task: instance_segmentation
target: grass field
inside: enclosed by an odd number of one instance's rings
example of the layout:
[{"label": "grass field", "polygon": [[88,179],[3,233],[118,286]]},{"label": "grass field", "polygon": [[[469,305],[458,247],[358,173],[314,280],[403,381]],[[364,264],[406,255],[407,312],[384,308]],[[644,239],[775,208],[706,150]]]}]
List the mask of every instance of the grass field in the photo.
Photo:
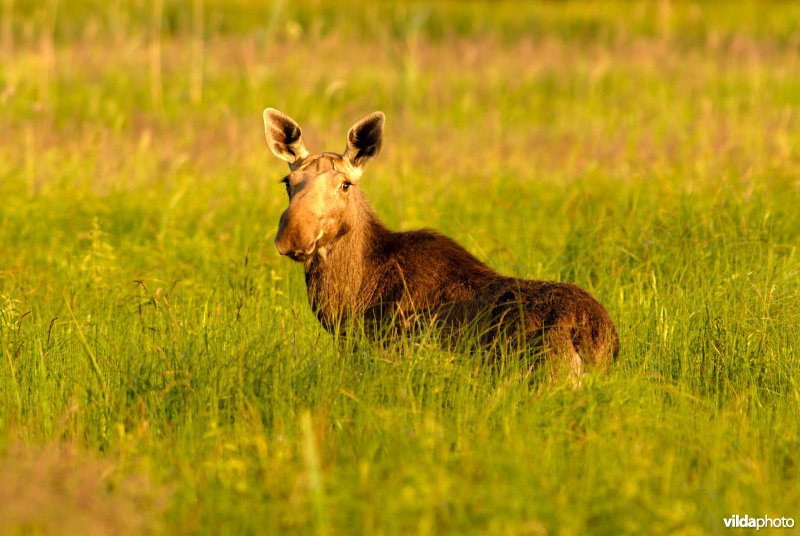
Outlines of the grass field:
[{"label": "grass field", "polygon": [[[549,534],[720,534],[730,514],[800,518],[800,3],[411,2],[407,4],[196,0],[132,2],[3,0],[0,21],[0,525],[10,534]],[[301,267],[277,255],[272,242],[286,198],[279,180],[287,170],[265,147],[260,113],[270,105],[299,120],[311,152],[343,149],[348,126],[374,109],[388,114],[383,153],[367,168],[362,184],[378,213],[394,229],[437,227],[500,271],[522,277],[573,281],[596,294],[620,329],[621,353],[610,374],[588,376],[578,391],[566,381],[531,382],[523,364],[510,359],[494,370],[471,358],[409,341],[350,354],[339,350],[308,309]]]}]

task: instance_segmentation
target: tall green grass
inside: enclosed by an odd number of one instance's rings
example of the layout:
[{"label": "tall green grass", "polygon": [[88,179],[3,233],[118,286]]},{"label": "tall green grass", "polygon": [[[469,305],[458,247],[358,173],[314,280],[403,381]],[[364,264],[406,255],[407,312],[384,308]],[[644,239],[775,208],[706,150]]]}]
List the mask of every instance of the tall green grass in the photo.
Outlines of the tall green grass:
[{"label": "tall green grass", "polygon": [[[423,2],[361,6],[352,3],[231,1],[75,2],[4,0],[0,25],[0,351],[0,525],[14,532],[205,533],[525,534],[721,533],[730,514],[800,517],[800,361],[800,222],[798,4]],[[415,340],[342,352],[308,310],[301,268],[278,256],[271,244],[285,196],[278,180],[286,170],[265,148],[260,120],[263,107],[275,106],[300,121],[311,150],[342,150],[348,126],[375,108],[388,113],[384,151],[365,173],[362,187],[391,228],[438,227],[505,274],[576,282],[605,303],[620,330],[622,351],[610,374],[588,377],[578,391],[566,381],[532,381],[524,364],[509,358],[498,367]]]}]

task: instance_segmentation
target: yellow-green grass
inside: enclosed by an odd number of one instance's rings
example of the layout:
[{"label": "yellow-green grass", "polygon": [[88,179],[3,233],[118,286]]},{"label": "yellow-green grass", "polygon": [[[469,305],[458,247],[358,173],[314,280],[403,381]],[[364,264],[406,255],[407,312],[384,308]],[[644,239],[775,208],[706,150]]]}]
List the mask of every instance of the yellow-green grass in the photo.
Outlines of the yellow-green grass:
[{"label": "yellow-green grass", "polygon": [[[721,533],[731,514],[800,517],[800,258],[800,3],[411,2],[406,4],[195,0],[138,2],[4,0],[0,12],[0,491],[0,525],[21,534],[73,532],[458,534]],[[302,269],[276,253],[272,241],[286,195],[278,181],[286,169],[265,148],[260,111],[275,106],[300,121],[310,150],[343,150],[348,126],[376,108],[388,114],[383,153],[368,167],[361,185],[386,223],[395,230],[435,226],[493,266],[514,276],[572,281],[592,291],[608,308],[620,331],[621,353],[610,374],[589,376],[578,391],[569,382],[532,380],[518,360],[490,368],[468,354],[449,353],[418,340],[343,352],[318,325],[306,302]]]}]

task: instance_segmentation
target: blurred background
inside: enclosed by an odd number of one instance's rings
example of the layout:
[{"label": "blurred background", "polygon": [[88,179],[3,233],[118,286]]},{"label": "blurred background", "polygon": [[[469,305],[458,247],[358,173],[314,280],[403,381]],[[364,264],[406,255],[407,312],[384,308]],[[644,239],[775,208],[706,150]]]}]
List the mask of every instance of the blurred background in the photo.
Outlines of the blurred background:
[{"label": "blurred background", "polygon": [[[49,532],[136,534],[160,526],[170,532],[552,533],[714,532],[729,514],[797,514],[800,289],[797,248],[800,238],[800,2],[403,1],[397,2],[206,0],[0,0],[0,454],[0,525]],[[280,180],[287,168],[265,148],[261,113],[269,105],[298,120],[310,151],[344,150],[347,128],[374,109],[387,113],[383,153],[369,165],[361,185],[385,222],[393,229],[436,227],[502,272],[524,277],[570,280],[596,293],[619,325],[623,349],[616,370],[581,391],[530,388],[523,371],[499,379],[463,357],[412,346],[349,358],[338,353],[307,307],[302,270],[277,254],[272,242],[286,199]]]},{"label": "blurred background", "polygon": [[[794,3],[588,2],[414,2],[361,4],[345,2],[216,0],[124,2],[2,0],[2,194],[7,197],[56,195],[60,188],[71,188],[85,201],[134,192],[146,208],[202,183],[218,206],[202,207],[202,222],[246,192],[259,191],[260,215],[273,222],[280,199],[271,181],[283,171],[264,151],[259,112],[268,105],[283,110],[301,123],[311,150],[342,150],[346,129],[363,114],[381,108],[388,116],[385,150],[368,188],[394,226],[440,225],[450,232],[470,225],[488,209],[480,207],[481,192],[499,187],[494,206],[509,211],[530,210],[530,199],[517,203],[520,182],[530,191],[554,183],[593,181],[615,184],[643,179],[691,188],[706,182],[733,181],[763,172],[763,181],[786,175],[796,163],[798,24],[800,11]],[[443,196],[458,203],[458,213],[448,209]],[[424,189],[414,177],[424,177]]]},{"label": "blurred background", "polygon": [[[620,183],[643,182],[645,187],[689,190],[726,181],[748,190],[793,173],[797,164],[798,34],[799,8],[794,3],[588,2],[414,2],[361,4],[348,2],[215,0],[128,2],[2,0],[2,179],[2,196],[46,200],[53,217],[80,219],[87,230],[95,213],[116,205],[108,200],[126,196],[127,226],[151,217],[153,206],[175,204],[189,190],[209,200],[179,204],[194,225],[230,226],[230,209],[246,214],[261,233],[272,234],[282,197],[271,182],[282,173],[279,163],[266,155],[259,112],[268,105],[283,110],[301,123],[311,150],[342,150],[347,127],[364,114],[381,108],[388,116],[385,152],[370,172],[368,190],[393,227],[437,226],[458,234],[468,227],[491,233],[472,240],[503,255],[505,229],[492,229],[491,207],[510,213],[547,209],[554,184],[587,183],[615,191]],[[562,205],[544,217],[552,228],[531,241],[532,228],[512,236],[526,250],[552,251],[549,235],[566,234]],[[65,189],[75,195],[70,207],[58,202]],[[37,210],[36,203],[24,203],[17,210]]]}]

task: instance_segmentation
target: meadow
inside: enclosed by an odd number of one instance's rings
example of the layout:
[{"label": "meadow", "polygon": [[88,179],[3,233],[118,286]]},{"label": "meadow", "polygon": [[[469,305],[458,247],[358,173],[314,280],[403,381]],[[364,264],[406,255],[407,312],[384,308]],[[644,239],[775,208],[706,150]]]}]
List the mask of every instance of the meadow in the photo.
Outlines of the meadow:
[{"label": "meadow", "polygon": [[[720,534],[729,515],[800,517],[800,2],[350,2],[229,0],[67,1],[2,0],[0,21],[0,533],[19,534]],[[261,111],[271,105],[299,120],[310,151],[343,150],[349,125],[374,109],[387,113],[384,149],[363,175],[362,186],[382,219],[393,229],[436,227],[495,268],[514,276],[571,281],[591,291],[607,307],[619,330],[622,351],[609,373],[588,375],[578,390],[568,381],[533,379],[525,363],[508,358],[496,366],[413,339],[347,353],[337,346],[308,309],[302,267],[278,255],[272,243],[286,199],[280,180],[287,170],[265,147]]]}]

